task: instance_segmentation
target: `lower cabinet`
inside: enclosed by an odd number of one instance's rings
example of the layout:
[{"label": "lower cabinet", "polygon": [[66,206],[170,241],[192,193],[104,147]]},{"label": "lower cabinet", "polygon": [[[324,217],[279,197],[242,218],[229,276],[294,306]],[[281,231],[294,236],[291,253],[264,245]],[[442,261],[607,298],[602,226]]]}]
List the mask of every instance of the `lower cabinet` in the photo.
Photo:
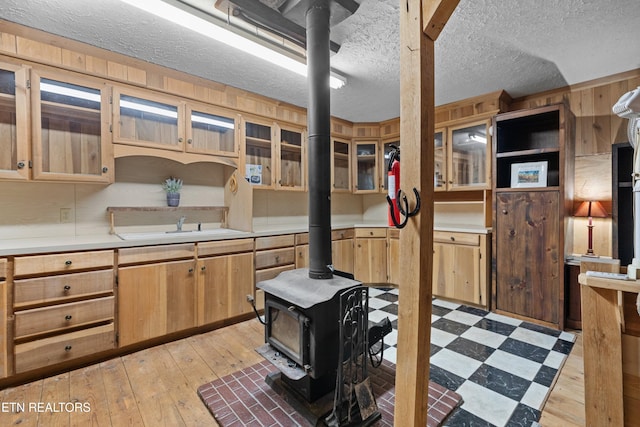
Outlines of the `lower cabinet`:
[{"label": "lower cabinet", "polygon": [[364,283],[387,283],[387,227],[379,228],[357,228],[355,231],[355,266],[354,271],[355,279]]},{"label": "lower cabinet", "polygon": [[[197,295],[195,266],[195,257],[184,260],[159,262],[141,265],[118,267],[118,300],[119,344],[125,346],[197,326]],[[160,252],[169,257],[191,252],[194,257],[194,244],[177,246],[173,252],[170,248]],[[127,253],[128,249],[121,250],[120,261],[125,263],[137,260],[138,251],[144,252],[144,248],[133,248],[131,253]]]},{"label": "lower cabinet", "polygon": [[198,326],[209,324],[246,314],[253,310],[247,299],[247,295],[253,296],[254,288],[254,268],[253,239],[238,239],[240,240],[198,243],[197,281],[198,293]]},{"label": "lower cabinet", "polygon": [[433,247],[433,286],[432,291],[434,296],[446,298],[482,306],[488,309],[488,290],[490,266],[489,243],[486,234],[435,231]]},{"label": "lower cabinet", "polygon": [[388,266],[388,282],[397,286],[399,286],[400,265],[400,243],[399,239],[400,229],[390,228],[388,231],[388,258],[387,262]]},{"label": "lower cabinet", "polygon": [[[332,231],[332,262],[335,269],[339,271],[350,273],[354,273],[354,229],[341,229]],[[296,261],[296,268],[304,268],[309,266],[309,260],[308,233],[296,234],[296,245],[295,249]]]}]

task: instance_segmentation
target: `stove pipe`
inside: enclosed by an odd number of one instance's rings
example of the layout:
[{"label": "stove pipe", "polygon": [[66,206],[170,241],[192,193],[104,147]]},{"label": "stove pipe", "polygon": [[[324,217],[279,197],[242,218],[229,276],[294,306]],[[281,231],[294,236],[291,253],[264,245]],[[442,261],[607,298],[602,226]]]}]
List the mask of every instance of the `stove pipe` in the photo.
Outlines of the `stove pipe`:
[{"label": "stove pipe", "polygon": [[332,269],[331,238],[331,178],[330,100],[330,88],[329,84],[330,72],[330,13],[329,0],[317,0],[312,2],[306,13],[307,57],[309,97],[308,102],[308,143],[309,149],[308,160],[309,170],[308,174],[309,184],[309,277],[313,279],[329,279],[333,277]]}]

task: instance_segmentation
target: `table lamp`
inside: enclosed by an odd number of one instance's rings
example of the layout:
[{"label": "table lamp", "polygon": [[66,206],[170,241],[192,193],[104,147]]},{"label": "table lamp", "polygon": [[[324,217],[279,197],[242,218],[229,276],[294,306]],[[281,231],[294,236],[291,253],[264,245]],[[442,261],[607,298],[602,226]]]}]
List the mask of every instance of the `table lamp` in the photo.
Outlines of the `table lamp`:
[{"label": "table lamp", "polygon": [[602,205],[599,201],[583,201],[578,207],[575,212],[573,216],[580,217],[588,217],[588,248],[587,252],[584,256],[596,256],[593,251],[592,244],[592,234],[593,228],[592,217],[608,217],[608,214]]}]

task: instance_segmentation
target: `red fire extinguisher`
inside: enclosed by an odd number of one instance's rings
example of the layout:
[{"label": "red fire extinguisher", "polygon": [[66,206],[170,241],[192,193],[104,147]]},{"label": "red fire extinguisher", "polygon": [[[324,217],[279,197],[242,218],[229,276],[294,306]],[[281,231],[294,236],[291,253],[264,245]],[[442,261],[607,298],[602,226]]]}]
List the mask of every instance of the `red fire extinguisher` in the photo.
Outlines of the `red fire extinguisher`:
[{"label": "red fire extinguisher", "polygon": [[397,195],[397,191],[400,187],[400,150],[398,146],[392,144],[390,146],[392,149],[389,154],[388,165],[388,196],[391,200],[390,206],[392,206],[389,211],[388,218],[388,226],[395,226],[391,215],[395,216],[396,223],[400,223],[400,214],[398,208],[396,199]]}]

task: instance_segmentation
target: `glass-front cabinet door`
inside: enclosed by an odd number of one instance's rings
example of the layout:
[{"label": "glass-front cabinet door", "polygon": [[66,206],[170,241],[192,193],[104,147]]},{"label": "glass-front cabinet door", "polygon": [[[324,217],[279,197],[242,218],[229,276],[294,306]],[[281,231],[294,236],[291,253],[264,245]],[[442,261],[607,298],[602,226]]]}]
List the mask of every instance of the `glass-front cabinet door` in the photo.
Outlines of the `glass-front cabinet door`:
[{"label": "glass-front cabinet door", "polygon": [[239,152],[238,147],[237,128],[238,130],[240,120],[238,115],[232,112],[220,109],[216,109],[203,105],[187,105],[186,110],[188,122],[186,127],[187,131],[187,137],[186,152],[217,155],[224,156],[237,157]]},{"label": "glass-front cabinet door", "polygon": [[54,74],[32,71],[32,91],[33,169],[33,180],[70,180],[94,182],[111,182],[113,178],[113,158],[109,135],[109,91],[104,83],[86,78],[72,77],[67,74]]},{"label": "glass-front cabinet door", "polygon": [[381,162],[383,167],[382,172],[382,191],[387,193],[388,189],[388,176],[390,157],[391,152],[394,150],[394,146],[400,148],[400,141],[396,139],[391,141],[383,142],[382,147],[383,161]]},{"label": "glass-front cabinet door", "polygon": [[29,178],[28,119],[27,74],[27,69],[17,66],[0,62],[0,178],[25,180]]},{"label": "glass-front cabinet door", "polygon": [[279,166],[278,164],[279,176],[277,183],[278,189],[293,190],[304,190],[305,186],[304,179],[306,175],[305,166],[305,142],[304,144],[305,134],[301,129],[285,128],[277,126],[277,132],[279,135],[278,152]]},{"label": "glass-front cabinet door", "polygon": [[349,141],[337,139],[332,139],[332,169],[333,173],[332,178],[332,187],[334,192],[351,192],[351,144]]},{"label": "glass-front cabinet door", "polygon": [[449,153],[450,157],[449,164],[449,189],[454,190],[462,190],[485,189],[489,188],[489,163],[490,144],[488,132],[488,121],[449,128],[449,139],[451,148]]},{"label": "glass-front cabinet door", "polygon": [[447,182],[446,165],[447,167],[446,143],[445,139],[446,133],[444,129],[436,129],[434,136],[434,187],[435,191],[443,191],[447,189]]},{"label": "glass-front cabinet door", "polygon": [[167,96],[158,95],[148,92],[139,92],[132,89],[123,89],[115,88],[114,93],[114,142],[117,143],[180,151],[184,150],[184,104],[178,100]]},{"label": "glass-front cabinet door", "polygon": [[244,130],[245,150],[244,154],[245,176],[248,182],[256,187],[272,188],[274,176],[274,157],[273,159],[274,148],[273,123],[253,121],[244,121]]},{"label": "glass-front cabinet door", "polygon": [[354,164],[355,184],[355,193],[361,193],[378,192],[378,155],[377,151],[378,147],[378,141],[359,141],[355,143],[355,159]]}]

